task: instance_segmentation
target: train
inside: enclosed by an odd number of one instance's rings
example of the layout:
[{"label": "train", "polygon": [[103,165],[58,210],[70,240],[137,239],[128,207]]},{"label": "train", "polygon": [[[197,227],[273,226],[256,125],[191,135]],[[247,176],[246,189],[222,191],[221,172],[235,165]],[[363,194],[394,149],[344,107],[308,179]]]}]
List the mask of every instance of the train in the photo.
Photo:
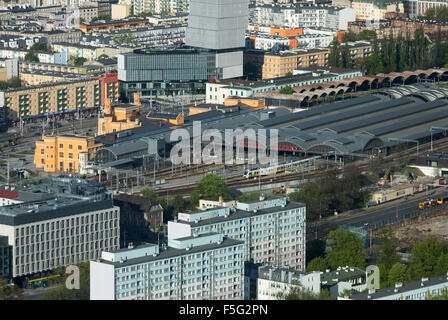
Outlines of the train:
[{"label": "train", "polygon": [[438,205],[442,205],[448,203],[448,196],[444,196],[436,199],[429,199],[418,204],[419,209],[423,210],[423,209],[437,206]]},{"label": "train", "polygon": [[319,157],[312,157],[314,158],[303,159],[298,161],[287,163],[282,164],[275,166],[264,168],[256,168],[244,171],[243,177],[247,179],[251,178],[255,178],[261,176],[265,176],[277,174],[285,172],[289,170],[297,170],[297,168],[306,167],[310,166],[310,164],[306,162],[311,160],[321,158]]}]

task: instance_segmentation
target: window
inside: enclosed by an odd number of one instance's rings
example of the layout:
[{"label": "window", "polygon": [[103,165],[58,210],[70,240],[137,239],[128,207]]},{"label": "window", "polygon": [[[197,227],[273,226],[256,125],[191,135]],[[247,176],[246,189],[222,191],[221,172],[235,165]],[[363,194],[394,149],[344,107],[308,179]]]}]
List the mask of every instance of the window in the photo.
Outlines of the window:
[{"label": "window", "polygon": [[82,150],[82,145],[78,145],[78,150]]},{"label": "window", "polygon": [[63,144],[60,144],[59,147],[62,148],[63,148]]},{"label": "window", "polygon": [[69,153],[69,159],[73,159],[73,153]]},{"label": "window", "polygon": [[69,144],[69,148],[70,150],[73,149],[73,145],[71,144]]}]

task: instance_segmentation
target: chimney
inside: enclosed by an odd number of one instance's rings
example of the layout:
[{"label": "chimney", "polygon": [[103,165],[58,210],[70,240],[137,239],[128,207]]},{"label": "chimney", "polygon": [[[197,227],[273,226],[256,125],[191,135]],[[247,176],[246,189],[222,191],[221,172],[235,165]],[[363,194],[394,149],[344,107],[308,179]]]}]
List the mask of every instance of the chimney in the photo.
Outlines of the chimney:
[{"label": "chimney", "polygon": [[112,114],[111,110],[112,112],[111,103],[111,99],[105,99],[104,108],[104,114],[106,115],[110,115]]},{"label": "chimney", "polygon": [[223,198],[221,194],[219,197],[219,206],[223,206]]},{"label": "chimney", "polygon": [[286,282],[286,272],[287,271],[283,270],[281,272],[281,280],[282,282]]}]

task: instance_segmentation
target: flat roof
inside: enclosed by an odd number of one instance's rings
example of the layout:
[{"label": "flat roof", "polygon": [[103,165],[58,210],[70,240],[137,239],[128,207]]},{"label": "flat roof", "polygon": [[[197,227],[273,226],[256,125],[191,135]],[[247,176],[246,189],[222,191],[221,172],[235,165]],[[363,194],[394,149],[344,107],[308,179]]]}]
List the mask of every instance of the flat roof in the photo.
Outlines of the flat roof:
[{"label": "flat roof", "polygon": [[111,262],[106,260],[100,259],[100,262],[111,265],[115,266],[117,268],[124,267],[132,265],[146,263],[166,259],[172,258],[180,256],[193,254],[195,253],[213,250],[215,249],[244,244],[244,241],[235,240],[228,238],[224,238],[221,244],[216,243],[206,244],[208,245],[194,246],[190,250],[182,249],[178,249],[170,247],[164,250],[160,251],[158,255],[154,256],[152,255],[130,259],[123,262]]},{"label": "flat roof", "polygon": [[397,292],[395,292],[395,286],[377,290],[373,293],[367,293],[369,292],[355,294],[349,297],[353,300],[370,300],[379,299],[394,295],[400,295],[407,292],[419,289],[426,289],[432,286],[445,284],[445,287],[448,288],[448,279],[447,275],[443,275],[445,276],[440,276],[428,278],[423,283],[421,280],[412,282],[404,283],[401,287],[397,288]]},{"label": "flat roof", "polygon": [[256,211],[258,212],[239,210],[238,209],[234,212],[230,212],[229,216],[227,217],[224,216],[201,220],[197,222],[189,222],[180,220],[176,221],[179,223],[188,224],[195,227],[198,226],[213,224],[222,222],[250,217],[258,216],[272,213],[277,212],[289,210],[297,208],[306,207],[306,205],[302,203],[295,202],[289,201],[285,207],[275,207],[264,209],[260,209]]}]

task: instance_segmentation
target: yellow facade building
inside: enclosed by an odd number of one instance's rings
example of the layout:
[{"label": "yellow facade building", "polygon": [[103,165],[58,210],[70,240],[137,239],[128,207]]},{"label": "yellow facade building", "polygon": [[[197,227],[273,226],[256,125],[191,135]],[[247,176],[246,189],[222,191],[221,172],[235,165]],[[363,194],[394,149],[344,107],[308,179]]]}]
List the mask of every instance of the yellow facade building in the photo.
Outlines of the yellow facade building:
[{"label": "yellow facade building", "polygon": [[105,99],[104,115],[98,119],[98,135],[109,134],[107,133],[118,132],[124,130],[130,129],[141,126],[141,122],[139,118],[141,115],[140,107],[141,109],[140,98],[139,93],[134,93],[134,104],[120,104],[113,106],[110,99]]},{"label": "yellow facade building", "polygon": [[11,110],[16,118],[34,116],[71,110],[81,110],[99,107],[101,103],[100,82],[98,79],[79,79],[81,80],[43,84],[39,86],[34,86],[8,89],[0,93],[0,103]]},{"label": "yellow facade building", "polygon": [[86,137],[70,135],[63,135],[59,136],[47,136],[42,140],[36,141],[35,156],[34,161],[36,168],[43,168],[45,172],[55,172],[59,171],[64,172],[79,172],[79,158],[80,154],[87,154],[89,160],[93,159],[94,153],[101,144],[95,144],[94,137]]},{"label": "yellow facade building", "polygon": [[329,49],[317,49],[303,50],[300,49],[296,50],[281,51],[280,53],[269,53],[264,55],[264,59],[262,67],[262,79],[269,79],[286,76],[293,73],[294,70],[300,68],[306,68],[312,66],[318,66],[323,67],[327,65],[329,53]]}]

